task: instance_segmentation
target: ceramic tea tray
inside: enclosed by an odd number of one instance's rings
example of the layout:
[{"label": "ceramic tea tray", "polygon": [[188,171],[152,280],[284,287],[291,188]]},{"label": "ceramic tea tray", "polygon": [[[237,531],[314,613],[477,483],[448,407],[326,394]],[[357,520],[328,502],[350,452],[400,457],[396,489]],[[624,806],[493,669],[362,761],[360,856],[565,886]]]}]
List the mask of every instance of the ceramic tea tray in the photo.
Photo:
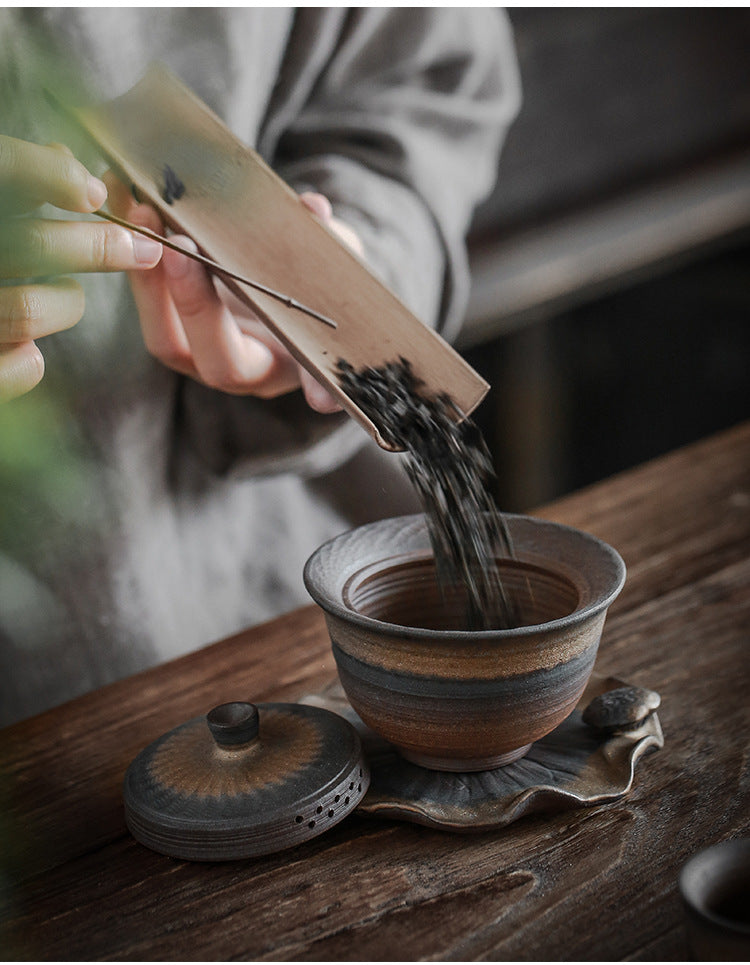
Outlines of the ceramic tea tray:
[{"label": "ceramic tea tray", "polygon": [[530,813],[559,811],[608,802],[624,796],[632,787],[636,763],[647,750],[663,748],[664,740],[657,713],[650,713],[637,728],[603,735],[582,721],[582,713],[595,697],[628,685],[615,678],[593,675],[575,711],[549,735],[535,743],[523,759],[495,770],[471,773],[433,772],[407,762],[390,746],[365,726],[349,705],[338,681],[319,693],[305,697],[300,703],[330,709],[350,721],[359,733],[371,774],[370,788],[359,805],[358,812],[454,831],[474,831],[505,826]]}]

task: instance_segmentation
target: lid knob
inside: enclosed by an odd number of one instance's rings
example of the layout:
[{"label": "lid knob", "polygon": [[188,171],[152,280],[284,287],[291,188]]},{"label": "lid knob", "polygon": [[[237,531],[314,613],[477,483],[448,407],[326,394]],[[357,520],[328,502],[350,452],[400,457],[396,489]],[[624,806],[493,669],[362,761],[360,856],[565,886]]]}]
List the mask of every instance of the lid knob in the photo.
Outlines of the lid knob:
[{"label": "lid knob", "polygon": [[215,707],[207,714],[206,719],[213,738],[220,747],[235,748],[248,744],[257,738],[259,730],[259,714],[256,706],[250,703],[242,702],[230,702]]}]

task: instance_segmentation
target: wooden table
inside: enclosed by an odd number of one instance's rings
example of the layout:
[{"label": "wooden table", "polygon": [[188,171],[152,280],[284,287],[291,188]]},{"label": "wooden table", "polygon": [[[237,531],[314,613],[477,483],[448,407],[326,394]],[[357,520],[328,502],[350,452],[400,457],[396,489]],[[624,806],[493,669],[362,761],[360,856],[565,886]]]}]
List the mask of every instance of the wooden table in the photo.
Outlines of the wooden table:
[{"label": "wooden table", "polygon": [[163,857],[139,845],[125,830],[120,781],[137,751],[170,728],[228,699],[295,700],[324,686],[335,674],[322,616],[310,606],[7,729],[0,735],[2,843],[6,854],[4,957],[37,959],[464,960],[683,960],[687,953],[675,880],[680,866],[698,847],[750,833],[750,659],[750,428],[747,424],[558,501],[538,514],[589,530],[619,548],[630,570],[626,587],[609,614],[596,669],[660,691],[665,747],[639,761],[633,791],[615,803],[552,815],[528,817],[502,830],[463,836],[354,814],[323,836],[284,854],[227,864],[194,864]]}]

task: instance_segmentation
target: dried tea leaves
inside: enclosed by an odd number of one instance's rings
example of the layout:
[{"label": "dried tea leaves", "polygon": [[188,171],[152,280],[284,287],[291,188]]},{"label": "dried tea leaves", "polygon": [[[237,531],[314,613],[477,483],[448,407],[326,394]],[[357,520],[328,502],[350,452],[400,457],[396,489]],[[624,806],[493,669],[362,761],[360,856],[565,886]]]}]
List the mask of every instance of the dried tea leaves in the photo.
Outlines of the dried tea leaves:
[{"label": "dried tea leaves", "polygon": [[472,630],[510,627],[516,624],[510,601],[505,593],[496,562],[498,549],[511,558],[513,553],[508,531],[491,495],[490,487],[494,474],[488,449],[477,427],[459,411],[448,395],[428,399],[422,394],[423,384],[414,374],[408,361],[402,359],[376,369],[370,367],[357,372],[347,361],[338,361],[338,373],[342,389],[374,423],[387,443],[406,452],[406,470],[425,511],[436,564],[437,580],[442,587],[463,587],[467,598],[466,628]]}]

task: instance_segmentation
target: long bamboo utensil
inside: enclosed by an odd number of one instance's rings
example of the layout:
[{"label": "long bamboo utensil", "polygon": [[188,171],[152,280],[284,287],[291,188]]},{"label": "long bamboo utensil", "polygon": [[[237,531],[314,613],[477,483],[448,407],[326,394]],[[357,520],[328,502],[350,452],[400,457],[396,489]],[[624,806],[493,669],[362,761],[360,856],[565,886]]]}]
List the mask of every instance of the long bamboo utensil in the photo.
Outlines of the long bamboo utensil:
[{"label": "long bamboo utensil", "polygon": [[143,226],[136,225],[109,212],[99,209],[93,213],[99,217],[142,235],[186,256],[198,262],[216,274],[238,281],[279,301],[320,321],[334,329],[338,327],[336,322],[328,317],[301,303],[290,296],[277,291],[258,282],[247,278],[222,266],[205,255],[179,245],[167,238]]}]

